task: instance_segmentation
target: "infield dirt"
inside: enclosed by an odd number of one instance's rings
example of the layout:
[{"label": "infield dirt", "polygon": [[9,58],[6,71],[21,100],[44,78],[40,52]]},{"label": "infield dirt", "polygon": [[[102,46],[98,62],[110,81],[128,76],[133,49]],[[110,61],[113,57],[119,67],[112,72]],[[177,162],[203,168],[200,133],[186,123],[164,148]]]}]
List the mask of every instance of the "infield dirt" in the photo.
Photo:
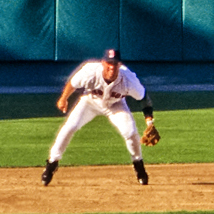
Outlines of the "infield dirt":
[{"label": "infield dirt", "polygon": [[204,210],[214,210],[214,164],[184,164],[162,165],[145,165],[150,178],[148,186],[141,186],[137,181],[131,165],[125,166],[98,166],[76,167],[60,167],[49,186],[46,187],[41,184],[41,175],[44,168],[0,168],[0,213],[72,213],[115,212],[135,212],[158,211],[172,211],[185,210],[189,211]]}]

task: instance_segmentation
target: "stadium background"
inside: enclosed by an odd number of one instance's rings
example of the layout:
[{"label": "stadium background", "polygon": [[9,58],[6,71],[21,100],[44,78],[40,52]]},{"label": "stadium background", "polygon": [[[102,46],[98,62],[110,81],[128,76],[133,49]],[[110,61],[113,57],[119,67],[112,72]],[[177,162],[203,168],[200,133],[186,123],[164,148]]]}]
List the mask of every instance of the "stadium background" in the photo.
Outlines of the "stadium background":
[{"label": "stadium background", "polygon": [[[60,114],[54,108],[55,101],[71,71],[83,60],[102,57],[105,48],[115,48],[120,50],[123,61],[137,74],[143,84],[152,92],[168,92],[213,91],[214,87],[213,61],[214,57],[214,1],[206,0],[171,0],[167,1],[157,0],[104,0],[98,1],[90,0],[0,0],[0,68],[1,76],[0,81],[1,119],[30,116],[47,116]],[[27,113],[23,106],[25,102],[34,105],[44,101],[44,105],[39,105],[39,111],[30,110],[36,114]],[[29,99],[18,97],[22,93],[29,95]],[[15,95],[21,101],[12,103]],[[19,106],[24,110],[16,110]],[[211,107],[208,101],[206,107]]]},{"label": "stadium background", "polygon": [[[214,0],[98,0],[0,0],[0,119],[55,116],[60,114],[55,107],[55,103],[70,71],[83,60],[102,56],[104,49],[113,47],[121,50],[122,57],[126,64],[135,71],[142,82],[152,94],[155,110],[172,109],[189,109],[185,111],[165,111],[155,112],[156,124],[163,140],[154,148],[144,148],[144,152],[151,185],[141,188],[136,181],[131,166],[123,166],[119,164],[130,163],[125,148],[107,123],[102,123],[102,129],[98,128],[103,118],[99,117],[93,121],[95,125],[86,126],[82,133],[77,133],[75,142],[71,144],[61,163],[65,166],[81,165],[81,167],[61,167],[49,189],[42,187],[40,178],[43,168],[34,166],[44,166],[49,147],[63,118],[42,118],[18,120],[1,120],[0,158],[0,165],[8,168],[1,167],[0,213],[56,213],[133,212],[168,211],[179,210],[211,210],[209,213],[213,213],[213,179],[214,175],[213,154],[213,116],[214,96],[213,84],[214,30],[213,14]],[[118,166],[93,166],[83,167],[84,164],[96,165],[118,163]],[[202,164],[147,164],[150,163],[188,163],[204,163]],[[140,130],[144,127],[141,118],[137,117]],[[33,166],[33,168],[20,168],[20,166]],[[132,109],[136,106],[130,101]],[[136,112],[135,116],[144,117]],[[190,213],[208,213],[198,211]]]}]

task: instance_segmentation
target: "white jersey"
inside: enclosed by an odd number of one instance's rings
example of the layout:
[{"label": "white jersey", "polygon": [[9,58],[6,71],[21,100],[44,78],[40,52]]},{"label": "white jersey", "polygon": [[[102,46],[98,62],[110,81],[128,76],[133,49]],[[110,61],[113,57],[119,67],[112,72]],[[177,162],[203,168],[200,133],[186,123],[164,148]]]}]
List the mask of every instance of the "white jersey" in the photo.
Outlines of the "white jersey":
[{"label": "white jersey", "polygon": [[88,62],[76,70],[70,80],[71,85],[75,88],[85,88],[84,93],[79,100],[70,113],[66,121],[61,129],[51,150],[50,157],[50,161],[60,160],[65,149],[73,135],[79,129],[99,115],[105,115],[114,126],[116,127],[123,137],[126,143],[129,152],[133,161],[138,161],[142,159],[140,139],[134,119],[132,114],[126,103],[125,96],[131,96],[137,100],[143,99],[145,95],[145,88],[142,86],[135,73],[131,72],[126,66],[122,65],[120,66],[118,76],[116,80],[109,84],[106,83],[102,75],[103,67],[101,62]]},{"label": "white jersey", "polygon": [[143,99],[145,95],[145,88],[141,84],[135,73],[131,72],[125,65],[121,65],[119,69],[119,73],[117,78],[113,83],[107,84],[103,78],[102,74],[103,70],[102,62],[88,62],[81,67],[74,75],[71,79],[71,85],[75,88],[84,88],[85,90],[84,92],[86,96],[89,96],[92,100],[97,105],[101,107],[109,107],[113,104],[119,101],[125,97],[130,96],[137,100]]}]

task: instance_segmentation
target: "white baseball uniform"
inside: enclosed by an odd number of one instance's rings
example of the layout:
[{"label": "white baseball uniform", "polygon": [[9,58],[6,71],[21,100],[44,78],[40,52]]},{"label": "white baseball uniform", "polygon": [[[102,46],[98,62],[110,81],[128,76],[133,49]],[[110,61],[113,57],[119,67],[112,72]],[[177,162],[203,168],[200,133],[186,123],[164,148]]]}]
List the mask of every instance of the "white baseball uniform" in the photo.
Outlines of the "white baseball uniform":
[{"label": "white baseball uniform", "polygon": [[108,85],[104,80],[102,75],[103,69],[102,63],[99,61],[85,63],[72,77],[70,81],[71,85],[75,88],[85,88],[84,92],[77,104],[71,112],[63,126],[59,132],[54,144],[50,152],[50,162],[62,159],[62,155],[75,132],[98,115],[105,115],[110,121],[119,131],[125,140],[129,152],[133,161],[141,160],[142,158],[140,139],[133,117],[126,103],[125,96],[131,96],[137,100],[142,100],[145,95],[145,88],[140,82],[135,73],[131,72],[125,65],[120,65],[119,72],[117,79]]}]

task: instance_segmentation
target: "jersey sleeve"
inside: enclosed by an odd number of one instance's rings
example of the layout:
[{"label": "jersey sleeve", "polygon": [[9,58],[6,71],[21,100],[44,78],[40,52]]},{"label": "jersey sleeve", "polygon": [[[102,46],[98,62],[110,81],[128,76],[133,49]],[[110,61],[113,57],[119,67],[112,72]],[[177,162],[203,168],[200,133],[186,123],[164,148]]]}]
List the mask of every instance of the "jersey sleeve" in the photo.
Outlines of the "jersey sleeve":
[{"label": "jersey sleeve", "polygon": [[123,68],[122,68],[125,75],[126,75],[128,91],[128,95],[132,97],[137,100],[142,100],[145,96],[145,88],[140,82],[135,73],[131,72],[128,68],[124,66]]}]

